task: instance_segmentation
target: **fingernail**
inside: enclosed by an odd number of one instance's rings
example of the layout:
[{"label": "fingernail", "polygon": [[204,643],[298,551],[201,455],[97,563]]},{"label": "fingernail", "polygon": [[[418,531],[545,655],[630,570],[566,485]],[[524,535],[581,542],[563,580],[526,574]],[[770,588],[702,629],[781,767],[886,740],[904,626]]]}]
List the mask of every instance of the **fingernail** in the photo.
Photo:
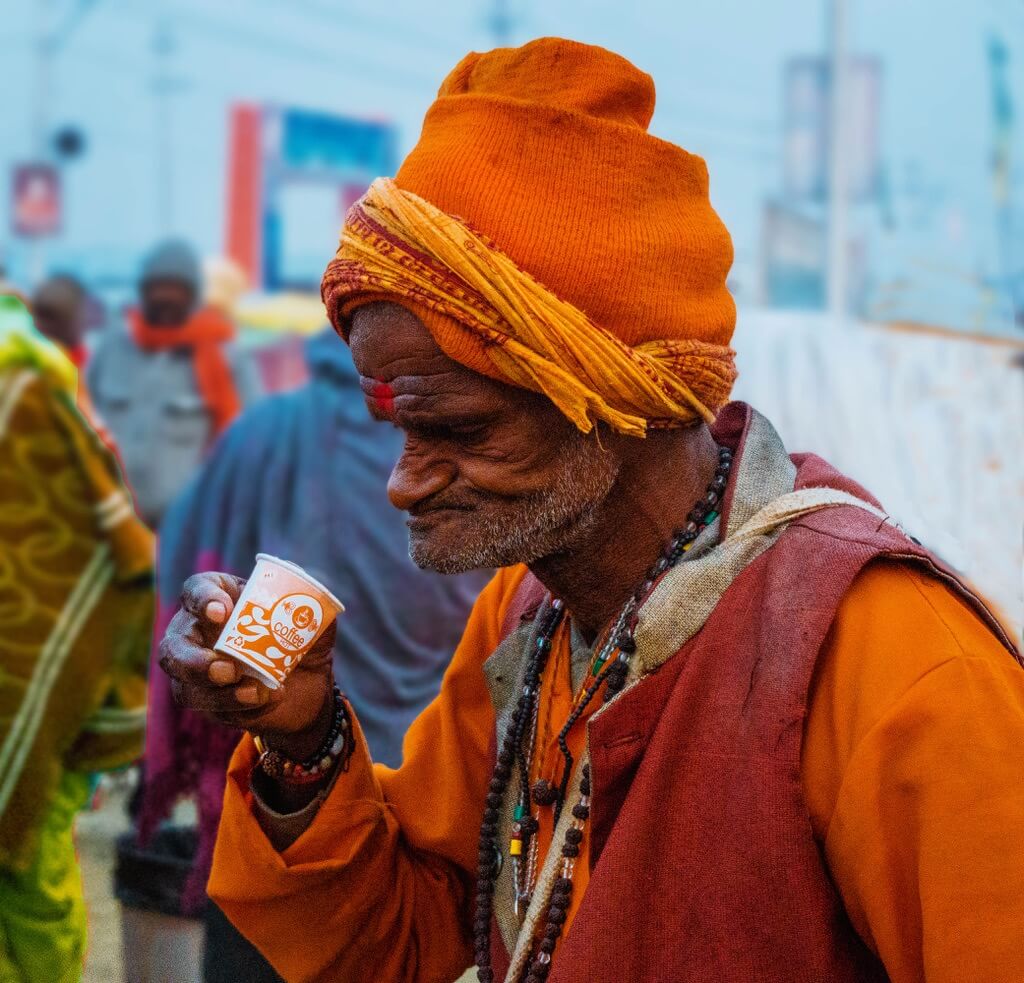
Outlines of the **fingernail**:
[{"label": "fingernail", "polygon": [[223,685],[233,683],[237,677],[237,671],[235,665],[229,661],[219,660],[210,664],[208,671],[208,677],[214,684]]},{"label": "fingernail", "polygon": [[213,601],[208,604],[206,610],[206,615],[208,619],[216,623],[221,623],[225,620],[226,614],[226,609],[224,603],[217,601]]}]

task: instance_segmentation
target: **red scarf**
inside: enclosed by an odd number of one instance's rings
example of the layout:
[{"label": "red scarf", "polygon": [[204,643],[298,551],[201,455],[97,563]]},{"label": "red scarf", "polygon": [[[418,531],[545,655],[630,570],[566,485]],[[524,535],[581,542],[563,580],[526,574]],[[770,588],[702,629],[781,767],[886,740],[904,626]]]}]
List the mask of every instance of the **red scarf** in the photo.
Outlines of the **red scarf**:
[{"label": "red scarf", "polygon": [[194,369],[199,393],[212,414],[216,433],[227,427],[240,410],[240,402],[231,369],[222,347],[235,338],[235,328],[224,316],[211,308],[203,308],[194,313],[184,326],[171,328],[153,326],[144,321],[139,310],[129,311],[129,323],[136,341],[143,349],[158,350],[185,347],[192,348]]},{"label": "red scarf", "polygon": [[80,343],[70,348],[63,348],[63,350],[80,374],[84,372],[88,357],[88,353],[85,345]]}]

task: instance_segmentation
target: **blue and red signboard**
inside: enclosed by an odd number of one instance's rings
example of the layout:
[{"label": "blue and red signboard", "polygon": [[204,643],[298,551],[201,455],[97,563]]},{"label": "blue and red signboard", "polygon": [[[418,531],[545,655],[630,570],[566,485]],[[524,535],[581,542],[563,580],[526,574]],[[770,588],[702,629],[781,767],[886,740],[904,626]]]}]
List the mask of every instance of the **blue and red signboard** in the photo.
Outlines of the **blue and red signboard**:
[{"label": "blue and red signboard", "polygon": [[375,177],[394,173],[397,139],[393,125],[386,121],[364,120],[291,108],[268,106],[239,105],[232,108],[227,231],[227,253],[247,270],[252,286],[268,289],[316,289],[325,265],[334,252],[344,213]]},{"label": "blue and red signboard", "polygon": [[34,162],[14,166],[11,173],[11,199],[10,203],[12,231],[16,236],[31,237],[49,236],[57,234],[61,229],[62,207],[60,174],[55,166],[47,163]]}]

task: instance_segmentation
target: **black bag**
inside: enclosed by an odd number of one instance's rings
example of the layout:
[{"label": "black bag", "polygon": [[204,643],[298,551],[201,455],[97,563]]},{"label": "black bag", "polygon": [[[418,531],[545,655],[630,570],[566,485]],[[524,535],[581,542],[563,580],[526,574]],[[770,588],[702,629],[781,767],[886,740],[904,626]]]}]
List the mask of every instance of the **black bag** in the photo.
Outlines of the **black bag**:
[{"label": "black bag", "polygon": [[114,889],[117,899],[127,907],[179,917],[183,916],[181,898],[192,867],[198,840],[195,828],[163,826],[145,847],[139,845],[134,832],[125,833],[117,838]]}]

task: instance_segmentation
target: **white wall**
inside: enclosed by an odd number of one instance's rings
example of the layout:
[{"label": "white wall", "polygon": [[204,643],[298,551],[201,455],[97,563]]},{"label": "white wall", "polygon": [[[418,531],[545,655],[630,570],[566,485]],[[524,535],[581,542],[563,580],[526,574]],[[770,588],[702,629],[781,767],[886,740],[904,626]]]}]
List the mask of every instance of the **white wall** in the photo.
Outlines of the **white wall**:
[{"label": "white wall", "polygon": [[1019,633],[1024,620],[1022,573],[1024,518],[1024,368],[1024,347],[908,332],[857,323],[840,329],[815,316],[747,311],[741,314],[734,343],[741,375],[734,395],[750,402],[773,421],[791,451],[816,451],[869,489],[903,527],[959,569],[994,602]]}]

